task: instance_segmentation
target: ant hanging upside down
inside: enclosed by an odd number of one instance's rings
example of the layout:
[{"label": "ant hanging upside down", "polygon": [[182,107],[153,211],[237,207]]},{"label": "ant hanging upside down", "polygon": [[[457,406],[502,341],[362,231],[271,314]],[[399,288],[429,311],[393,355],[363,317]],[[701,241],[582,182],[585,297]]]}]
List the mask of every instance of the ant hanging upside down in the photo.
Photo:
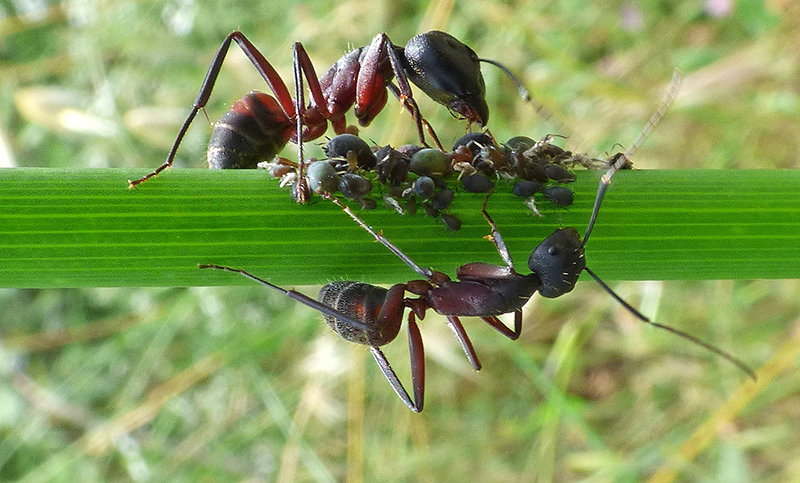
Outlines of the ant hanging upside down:
[{"label": "ant hanging upside down", "polygon": [[[581,272],[585,271],[607,292],[639,320],[687,339],[732,362],[754,379],[754,372],[734,356],[677,329],[651,321],[619,296],[592,271],[586,265],[584,248],[597,216],[604,192],[614,174],[629,161],[621,154],[614,162],[602,179],[586,235],[582,242],[578,230],[573,227],[557,229],[533,250],[528,261],[529,275],[518,273],[496,224],[486,210],[489,195],[485,200],[481,212],[492,229],[489,237],[506,265],[501,266],[478,262],[463,265],[456,270],[457,281],[441,272],[421,267],[380,233],[374,230],[337,199],[328,195],[323,195],[339,206],[358,224],[423,278],[394,285],[388,289],[356,281],[336,281],[323,286],[317,301],[298,292],[277,286],[244,270],[211,264],[200,264],[200,269],[216,269],[237,273],[282,293],[322,313],[327,324],[344,339],[369,346],[376,363],[400,399],[414,412],[421,412],[424,404],[425,368],[423,343],[416,319],[424,319],[428,308],[444,316],[475,370],[482,368],[474,348],[459,318],[465,316],[477,316],[511,340],[516,340],[521,334],[522,308],[537,291],[544,297],[556,298],[573,290]],[[407,321],[413,392],[413,399],[400,381],[380,347],[394,340],[399,333],[405,309],[410,309]],[[499,320],[498,315],[514,312],[514,329],[510,329]],[[406,297],[408,292],[417,298]]]},{"label": "ant hanging upside down", "polygon": [[[394,45],[385,33],[378,34],[369,45],[350,51],[340,59],[319,79],[308,55],[300,42],[294,44],[293,52],[294,100],[279,74],[255,46],[240,31],[234,31],[226,37],[213,59],[190,113],[184,122],[164,163],[152,172],[136,180],[129,180],[129,187],[133,188],[171,166],[178,148],[197,113],[206,106],[231,42],[236,42],[266,82],[275,96],[255,91],[238,100],[214,127],[207,154],[209,166],[213,169],[256,168],[260,161],[271,160],[291,140],[299,146],[297,174],[300,185],[296,191],[297,203],[305,203],[310,196],[305,177],[303,144],[325,134],[329,120],[336,134],[358,131],[355,127],[346,125],[345,113],[352,107],[361,127],[369,125],[386,104],[389,89],[413,117],[421,144],[426,146],[425,129],[439,150],[443,148],[430,124],[423,118],[413,97],[409,80],[435,101],[445,106],[455,115],[483,127],[488,122],[489,110],[485,98],[485,84],[480,69],[480,62],[496,65],[515,83],[523,99],[530,101],[530,97],[518,79],[504,66],[496,61],[480,58],[471,48],[444,32],[432,31],[415,36],[403,47]],[[303,76],[307,80],[312,102],[307,106],[304,98]]]},{"label": "ant hanging upside down", "polygon": [[[668,331],[699,345],[731,362],[755,380],[755,374],[748,366],[732,355],[680,330],[651,321],[619,296],[586,265],[584,249],[594,226],[606,191],[617,171],[629,167],[630,157],[652,128],[660,120],[676,92],[679,79],[676,75],[667,98],[650,120],[640,136],[625,153],[619,153],[610,158],[608,170],[601,178],[591,216],[583,240],[575,227],[559,228],[538,245],[532,252],[528,261],[529,274],[521,274],[516,271],[509,251],[494,221],[487,211],[489,196],[485,198],[481,212],[491,229],[488,239],[492,241],[504,263],[500,266],[479,262],[464,264],[456,270],[457,281],[441,272],[421,267],[385,237],[368,225],[339,200],[328,194],[322,195],[337,205],[361,227],[423,278],[393,285],[388,289],[354,281],[340,281],[330,283],[321,288],[318,301],[295,291],[282,288],[240,269],[204,263],[199,268],[223,270],[237,273],[282,293],[322,313],[327,324],[346,340],[367,345],[385,377],[402,401],[414,412],[421,412],[424,404],[425,370],[423,342],[416,320],[424,318],[429,308],[445,317],[473,367],[478,371],[481,366],[474,348],[459,318],[465,316],[477,316],[511,340],[516,340],[521,334],[522,308],[536,292],[546,298],[555,298],[572,291],[581,273],[585,272],[640,321]],[[413,394],[413,399],[400,381],[380,347],[394,340],[399,333],[406,308],[410,309],[407,320]],[[498,315],[514,312],[514,329],[510,329],[499,320]]]}]

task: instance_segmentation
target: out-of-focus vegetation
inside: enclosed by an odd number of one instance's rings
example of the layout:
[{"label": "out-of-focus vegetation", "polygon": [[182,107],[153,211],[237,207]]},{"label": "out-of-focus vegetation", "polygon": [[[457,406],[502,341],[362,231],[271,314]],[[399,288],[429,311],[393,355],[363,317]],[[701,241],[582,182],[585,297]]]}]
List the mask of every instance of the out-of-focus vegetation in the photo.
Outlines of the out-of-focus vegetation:
[{"label": "out-of-focus vegetation", "polygon": [[[668,334],[643,327],[596,286],[584,283],[564,299],[532,301],[521,340],[511,343],[478,321],[466,321],[485,368],[474,374],[442,320],[429,316],[422,325],[428,359],[428,388],[425,413],[414,416],[399,402],[364,350],[341,341],[311,311],[260,287],[168,289],[0,290],[0,480],[9,481],[644,481],[670,467],[679,468],[677,481],[788,481],[800,478],[797,419],[800,403],[797,350],[799,284],[795,279],[751,282],[641,282],[614,286],[647,314],[730,350],[758,369],[778,353],[776,380],[763,369],[759,385],[743,394],[736,389],[748,381],[731,366]],[[244,31],[287,79],[291,79],[291,43],[302,40],[320,74],[350,47],[364,45],[383,30],[399,45],[419,31],[446,29],[485,57],[504,61],[574,135],[565,142],[572,148],[601,154],[632,142],[655,106],[675,66],[687,74],[678,101],[635,157],[638,168],[797,168],[800,151],[800,5],[789,0],[768,2],[712,0],[692,3],[582,2],[313,2],[77,1],[61,4],[21,0],[0,5],[0,164],[22,166],[81,167],[153,167],[162,161],[222,38],[235,28]],[[538,137],[556,128],[538,118],[497,70],[485,67],[492,132],[501,140],[520,133]],[[241,53],[232,50],[207,110],[212,121],[248,90],[265,87]],[[391,101],[365,135],[383,144],[414,141],[412,125]],[[182,166],[202,167],[209,129],[201,119],[190,130],[178,160]],[[420,107],[444,140],[458,137],[465,128],[439,106],[420,96]],[[407,347],[400,339],[385,350],[402,378],[408,377]],[[704,446],[703,429],[719,408],[731,408]]]}]

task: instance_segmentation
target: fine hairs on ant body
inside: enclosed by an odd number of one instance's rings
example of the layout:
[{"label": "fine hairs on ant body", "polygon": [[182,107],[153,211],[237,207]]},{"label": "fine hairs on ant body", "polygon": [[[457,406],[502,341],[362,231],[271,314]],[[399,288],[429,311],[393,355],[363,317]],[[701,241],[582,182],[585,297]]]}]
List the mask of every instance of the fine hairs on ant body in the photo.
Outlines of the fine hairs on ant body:
[{"label": "fine hairs on ant body", "polygon": [[[538,245],[527,260],[531,274],[524,275],[516,271],[509,251],[494,221],[486,210],[488,194],[480,211],[492,230],[487,239],[491,240],[505,264],[500,266],[481,262],[469,263],[458,267],[455,281],[444,273],[421,267],[379,232],[368,225],[339,200],[328,194],[322,195],[336,204],[362,228],[425,279],[396,284],[388,289],[354,281],[336,281],[323,286],[316,300],[295,291],[282,288],[240,269],[204,263],[199,268],[222,270],[237,273],[282,293],[322,313],[327,324],[344,339],[369,346],[372,354],[383,374],[402,401],[414,412],[421,412],[424,406],[425,368],[423,343],[416,319],[424,319],[428,308],[444,315],[473,367],[478,371],[481,366],[474,348],[459,319],[463,316],[476,316],[510,339],[515,341],[521,334],[522,308],[537,290],[543,297],[554,298],[572,291],[580,275],[584,271],[618,302],[640,321],[668,331],[701,346],[731,362],[755,380],[755,373],[741,361],[730,354],[680,330],[651,321],[619,296],[586,265],[584,249],[594,226],[606,191],[617,171],[631,166],[629,159],[653,127],[658,123],[675,96],[681,77],[676,74],[663,104],[653,115],[639,137],[627,151],[611,157],[607,171],[601,178],[591,216],[583,240],[575,227],[559,228]],[[394,340],[399,333],[404,313],[409,308],[407,323],[413,393],[413,399],[400,381],[380,347]],[[509,329],[496,316],[514,312],[514,329]],[[406,291],[417,298],[405,297]]]},{"label": "fine hairs on ant body", "polygon": [[[184,122],[164,163],[152,172],[136,180],[129,180],[129,187],[134,188],[172,165],[179,146],[197,113],[205,108],[231,43],[238,45],[266,82],[274,96],[256,90],[238,100],[214,127],[207,154],[209,167],[213,169],[243,169],[256,168],[259,162],[273,159],[291,139],[298,147],[297,177],[299,185],[294,193],[297,203],[305,203],[311,196],[305,177],[303,144],[325,134],[329,120],[336,134],[357,132],[357,128],[346,124],[345,114],[352,107],[361,126],[367,126],[385,106],[389,90],[413,116],[421,145],[427,146],[424,131],[428,132],[436,146],[443,151],[442,146],[430,124],[423,118],[413,96],[409,81],[415,84],[429,97],[448,108],[456,116],[483,127],[488,123],[489,111],[485,96],[485,83],[480,70],[480,63],[488,63],[501,69],[516,85],[523,99],[533,102],[517,77],[499,62],[481,58],[469,47],[445,32],[432,31],[415,36],[403,47],[394,45],[385,33],[378,34],[369,45],[350,51],[340,59],[319,79],[301,42],[295,42],[293,49],[294,100],[278,73],[255,46],[240,31],[234,31],[226,37],[213,59],[190,113]],[[304,98],[303,76],[308,82],[312,102],[307,106]]]}]

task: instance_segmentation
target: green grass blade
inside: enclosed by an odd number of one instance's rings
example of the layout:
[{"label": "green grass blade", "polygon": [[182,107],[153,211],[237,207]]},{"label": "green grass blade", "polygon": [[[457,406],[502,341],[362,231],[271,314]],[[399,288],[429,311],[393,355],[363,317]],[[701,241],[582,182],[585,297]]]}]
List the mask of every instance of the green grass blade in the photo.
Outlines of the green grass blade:
[{"label": "green grass blade", "polygon": [[[128,190],[126,181],[141,174],[139,170],[8,169],[0,171],[0,287],[173,286],[248,284],[244,278],[196,269],[199,262],[240,266],[280,285],[318,284],[337,279],[353,279],[376,283],[391,283],[416,277],[413,272],[330,203],[320,200],[307,206],[297,206],[265,171],[173,170],[141,186],[139,190]],[[587,252],[588,265],[606,280],[800,278],[800,172],[775,170],[751,171],[719,170],[621,171],[609,190]],[[484,196],[462,193],[456,198],[451,211],[464,221],[460,232],[450,232],[440,223],[423,215],[401,216],[387,208],[361,213],[366,222],[380,230],[416,262],[452,274],[458,265],[472,261],[501,262],[492,244],[482,238],[490,232],[479,211]],[[511,251],[519,271],[525,272],[529,251],[559,225],[585,230],[600,172],[580,172],[574,188],[577,200],[569,210],[554,210],[544,203],[546,217],[535,217],[502,181],[488,204]]]}]

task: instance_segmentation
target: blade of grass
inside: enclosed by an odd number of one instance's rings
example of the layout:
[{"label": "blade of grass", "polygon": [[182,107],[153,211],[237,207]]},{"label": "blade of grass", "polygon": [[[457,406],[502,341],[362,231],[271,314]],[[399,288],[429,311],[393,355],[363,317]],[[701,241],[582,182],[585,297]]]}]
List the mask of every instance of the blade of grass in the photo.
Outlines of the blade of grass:
[{"label": "blade of grass", "polygon": [[[173,170],[131,192],[125,181],[140,174],[129,170],[65,170],[32,168],[0,170],[0,287],[156,286],[228,285],[249,283],[244,278],[196,269],[199,263],[224,264],[244,268],[279,284],[319,284],[335,279],[353,279],[376,283],[390,283],[409,279],[415,274],[330,203],[321,201],[298,207],[265,171]],[[590,268],[608,280],[800,278],[800,172],[775,170],[753,171],[707,170],[621,171],[609,191],[586,255]],[[384,207],[360,215],[420,264],[451,273],[461,264],[477,261],[501,263],[492,243],[482,238],[490,232],[479,211],[484,196],[460,193],[450,210],[464,221],[461,231],[454,233],[424,215],[402,216]],[[600,173],[582,171],[573,185],[576,202],[567,210],[546,209],[545,218],[535,217],[502,181],[487,208],[497,222],[521,273],[531,250],[558,226],[575,226],[584,232]]]}]

